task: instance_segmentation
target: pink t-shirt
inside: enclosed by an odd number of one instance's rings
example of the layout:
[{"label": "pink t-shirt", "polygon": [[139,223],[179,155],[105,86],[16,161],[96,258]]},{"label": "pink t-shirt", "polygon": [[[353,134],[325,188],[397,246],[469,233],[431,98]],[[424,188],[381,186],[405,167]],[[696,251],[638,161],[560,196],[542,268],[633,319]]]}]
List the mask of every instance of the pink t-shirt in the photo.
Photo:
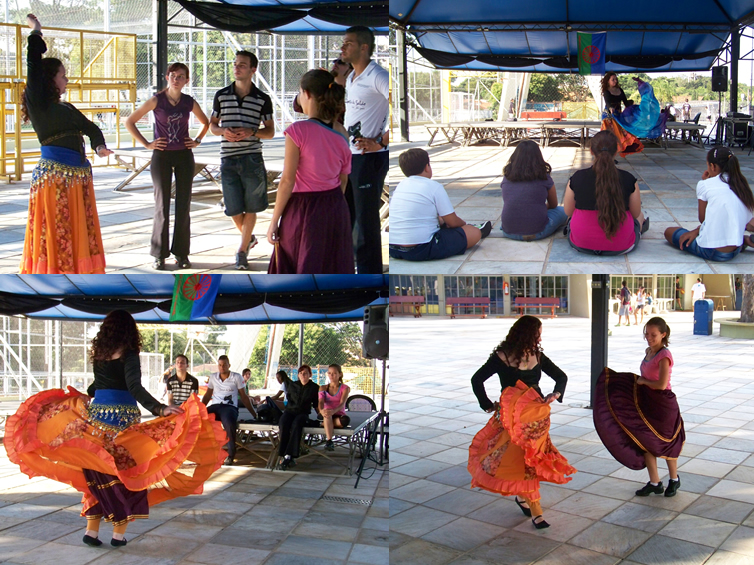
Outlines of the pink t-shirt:
[{"label": "pink t-shirt", "polygon": [[351,170],[351,153],[347,139],[341,134],[331,129],[316,120],[311,119],[293,123],[284,132],[296,145],[300,151],[300,155],[293,192],[315,192],[326,191],[341,187],[339,174],[348,174]]},{"label": "pink t-shirt", "polygon": [[633,216],[627,210],[625,218],[618,230],[611,239],[607,238],[598,221],[598,211],[575,209],[570,224],[570,238],[574,245],[586,249],[604,251],[625,251],[631,248],[636,242]]},{"label": "pink t-shirt", "polygon": [[658,381],[660,377],[660,361],[665,358],[669,359],[670,364],[669,369],[669,378],[667,386],[665,390],[671,390],[670,381],[670,377],[672,374],[673,359],[671,353],[667,348],[663,347],[655,356],[648,360],[645,358],[641,364],[641,376],[650,381]]}]

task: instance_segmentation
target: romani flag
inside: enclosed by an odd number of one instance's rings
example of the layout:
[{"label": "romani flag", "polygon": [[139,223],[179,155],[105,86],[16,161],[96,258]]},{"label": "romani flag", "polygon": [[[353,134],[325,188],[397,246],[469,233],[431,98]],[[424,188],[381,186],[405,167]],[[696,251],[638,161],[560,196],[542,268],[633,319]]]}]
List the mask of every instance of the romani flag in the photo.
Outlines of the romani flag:
[{"label": "romani flag", "polygon": [[189,321],[204,317],[212,316],[213,307],[219,288],[222,275],[193,274],[195,275],[174,275],[175,281],[169,321]]},{"label": "romani flag", "polygon": [[587,33],[577,32],[579,74],[584,75],[605,75],[605,56],[606,32]]}]

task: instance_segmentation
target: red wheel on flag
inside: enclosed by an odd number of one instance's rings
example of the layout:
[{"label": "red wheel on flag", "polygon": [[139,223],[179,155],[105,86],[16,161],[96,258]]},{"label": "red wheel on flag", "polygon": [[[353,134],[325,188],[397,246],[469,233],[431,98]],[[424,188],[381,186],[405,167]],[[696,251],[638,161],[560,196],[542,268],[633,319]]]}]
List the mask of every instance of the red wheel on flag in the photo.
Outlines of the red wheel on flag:
[{"label": "red wheel on flag", "polygon": [[208,275],[193,275],[186,279],[182,287],[182,293],[185,298],[194,301],[201,299],[210,287],[211,285],[211,277]]},{"label": "red wheel on flag", "polygon": [[584,61],[590,64],[594,64],[598,62],[601,55],[600,51],[595,45],[589,45],[584,47],[581,54]]}]

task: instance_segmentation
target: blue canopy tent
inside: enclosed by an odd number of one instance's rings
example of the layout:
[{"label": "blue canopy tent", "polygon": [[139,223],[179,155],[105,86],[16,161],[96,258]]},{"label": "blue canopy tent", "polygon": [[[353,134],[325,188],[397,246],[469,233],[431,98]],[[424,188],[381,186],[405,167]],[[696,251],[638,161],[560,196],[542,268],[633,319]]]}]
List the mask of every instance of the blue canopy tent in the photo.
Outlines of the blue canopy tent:
[{"label": "blue canopy tent", "polygon": [[[388,275],[223,275],[212,316],[192,321],[199,324],[247,324],[337,322],[362,320],[365,307],[372,305],[387,305]],[[73,321],[100,321],[110,311],[120,308],[132,313],[138,323],[168,324],[174,281],[173,275],[111,275],[0,275],[0,315],[23,315],[32,318]]]},{"label": "blue canopy tent", "polygon": [[[618,72],[662,72],[708,70],[723,50],[731,48],[731,105],[737,100],[739,45],[741,28],[754,21],[754,0],[670,0],[660,3],[650,0],[637,0],[628,4],[591,0],[572,2],[565,0],[498,1],[470,0],[461,3],[450,0],[390,0],[390,23],[398,28],[399,58],[398,64],[399,74],[406,63],[406,35],[410,34],[419,53],[437,68],[488,71],[508,71],[553,73],[577,71],[577,31],[593,32],[606,31],[606,70]],[[401,130],[407,140],[408,124],[401,123]],[[408,97],[400,93],[401,103]]]}]

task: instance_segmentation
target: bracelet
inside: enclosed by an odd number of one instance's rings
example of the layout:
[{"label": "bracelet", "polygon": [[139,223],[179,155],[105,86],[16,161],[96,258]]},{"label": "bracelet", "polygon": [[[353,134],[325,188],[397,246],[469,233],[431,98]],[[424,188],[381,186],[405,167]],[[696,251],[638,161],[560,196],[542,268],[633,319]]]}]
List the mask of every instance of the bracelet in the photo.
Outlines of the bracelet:
[{"label": "bracelet", "polygon": [[99,154],[100,149],[107,149],[106,145],[100,145],[95,148],[95,153]]}]

